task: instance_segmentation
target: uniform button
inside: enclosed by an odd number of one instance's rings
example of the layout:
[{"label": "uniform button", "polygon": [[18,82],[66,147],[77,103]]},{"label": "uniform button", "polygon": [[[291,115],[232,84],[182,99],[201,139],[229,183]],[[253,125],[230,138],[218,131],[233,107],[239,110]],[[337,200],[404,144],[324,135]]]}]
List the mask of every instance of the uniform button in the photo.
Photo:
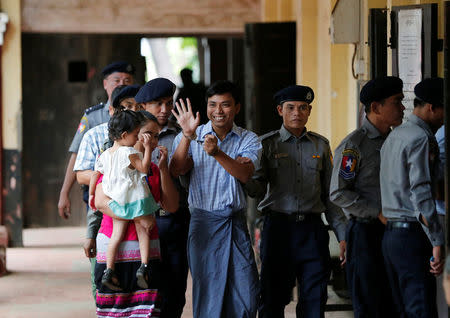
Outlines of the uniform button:
[{"label": "uniform button", "polygon": [[297,163],[297,166],[300,166],[300,163]]},{"label": "uniform button", "polygon": [[299,179],[296,181],[300,183],[300,180]]}]

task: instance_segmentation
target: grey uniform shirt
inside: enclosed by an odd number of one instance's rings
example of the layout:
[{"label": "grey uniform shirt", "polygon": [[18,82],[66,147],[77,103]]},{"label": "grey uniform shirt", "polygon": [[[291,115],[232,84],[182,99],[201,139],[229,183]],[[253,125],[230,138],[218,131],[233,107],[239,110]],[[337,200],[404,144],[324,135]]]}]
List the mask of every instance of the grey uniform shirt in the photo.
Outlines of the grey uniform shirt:
[{"label": "grey uniform shirt", "polygon": [[340,209],[329,201],[329,187],[332,169],[332,161],[329,143],[327,139],[315,133],[306,131],[299,137],[292,135],[283,125],[280,130],[272,132],[260,137],[263,148],[260,166],[256,168],[253,178],[246,185],[249,196],[265,196],[258,206],[258,210],[263,211],[267,209],[287,214],[298,213],[320,213],[324,212],[328,222],[333,229],[339,240],[343,240],[345,235],[346,218]]},{"label": "grey uniform shirt", "polygon": [[408,121],[393,130],[386,140],[381,150],[380,181],[382,200],[382,208],[383,214],[387,219],[415,218],[420,222],[420,215],[424,216],[430,227],[423,227],[433,246],[444,245],[444,234],[437,216],[432,189],[439,163],[439,149],[434,135],[428,124],[412,113]]},{"label": "grey uniform shirt", "polygon": [[[173,142],[175,138],[181,130],[177,123],[169,120],[168,124],[161,129],[159,136],[158,145],[165,146],[168,150],[168,154],[170,157]],[[177,189],[179,193],[179,207],[188,207],[187,200],[187,193],[186,189],[182,187],[180,183],[179,178],[173,179],[173,180]],[[152,162],[157,165],[159,161],[159,151],[156,147],[152,154]]]},{"label": "grey uniform shirt", "polygon": [[109,112],[109,101],[105,104],[101,103],[86,109],[84,114],[80,121],[79,125],[69,148],[69,152],[77,153],[82,139],[85,133],[90,129],[96,126],[109,121],[110,117]]},{"label": "grey uniform shirt", "polygon": [[333,171],[330,186],[330,198],[333,203],[342,208],[348,219],[352,216],[361,218],[376,219],[381,211],[381,197],[379,176],[380,168],[380,151],[385,139],[366,117],[361,127],[350,134],[342,141],[335,151]]}]

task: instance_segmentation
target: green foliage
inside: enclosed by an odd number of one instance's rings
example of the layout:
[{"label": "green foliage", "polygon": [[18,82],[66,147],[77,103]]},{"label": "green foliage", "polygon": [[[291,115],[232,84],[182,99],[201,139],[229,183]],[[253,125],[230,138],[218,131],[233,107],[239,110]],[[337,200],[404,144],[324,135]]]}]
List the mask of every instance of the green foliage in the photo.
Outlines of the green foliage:
[{"label": "green foliage", "polygon": [[197,48],[197,39],[193,37],[184,37],[183,39],[182,37],[181,47],[182,49],[189,48]]}]

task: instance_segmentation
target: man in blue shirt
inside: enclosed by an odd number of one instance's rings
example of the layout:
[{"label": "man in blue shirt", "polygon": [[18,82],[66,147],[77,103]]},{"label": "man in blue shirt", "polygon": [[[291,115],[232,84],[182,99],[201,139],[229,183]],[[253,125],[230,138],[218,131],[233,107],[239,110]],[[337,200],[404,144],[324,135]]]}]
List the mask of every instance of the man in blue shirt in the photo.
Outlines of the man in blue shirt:
[{"label": "man in blue shirt", "polygon": [[261,146],[256,135],[235,125],[234,118],[240,109],[240,100],[237,87],[229,81],[221,81],[213,84],[207,91],[207,115],[210,122],[199,126],[200,120],[198,112],[195,117],[188,99],[186,106],[182,100],[176,104],[177,112],[172,111],[182,129],[182,133],[177,136],[173,144],[173,153],[169,168],[174,177],[190,173],[190,181],[188,201],[191,215],[188,243],[188,259],[193,282],[193,313],[196,318],[210,318],[231,317],[235,318],[256,317],[258,303],[259,289],[258,275],[245,217],[246,202],[243,186],[251,177],[260,158]]}]

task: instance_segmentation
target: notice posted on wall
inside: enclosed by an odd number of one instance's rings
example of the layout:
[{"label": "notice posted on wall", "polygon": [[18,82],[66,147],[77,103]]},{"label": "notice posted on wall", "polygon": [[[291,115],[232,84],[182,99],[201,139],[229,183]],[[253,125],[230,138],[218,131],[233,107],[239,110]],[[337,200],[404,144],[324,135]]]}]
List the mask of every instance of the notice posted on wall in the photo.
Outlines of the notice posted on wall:
[{"label": "notice posted on wall", "polygon": [[403,103],[406,108],[405,115],[411,112],[413,108],[414,90],[414,86],[421,81],[422,77],[422,9],[405,9],[398,12],[398,65],[399,77],[403,80],[405,96]]}]

